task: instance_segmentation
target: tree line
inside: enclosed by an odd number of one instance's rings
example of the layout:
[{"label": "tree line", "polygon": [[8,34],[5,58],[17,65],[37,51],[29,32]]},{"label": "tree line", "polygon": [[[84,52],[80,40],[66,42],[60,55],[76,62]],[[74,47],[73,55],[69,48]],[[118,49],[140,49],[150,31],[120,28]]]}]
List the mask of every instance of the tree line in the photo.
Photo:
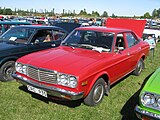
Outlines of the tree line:
[{"label": "tree line", "polygon": [[[11,15],[26,16],[54,16],[56,15],[54,11],[54,7],[51,11],[49,11],[46,9],[40,11],[36,11],[38,10],[31,8],[33,9],[27,10],[29,9],[25,10],[17,9],[16,8],[13,10],[9,8],[4,8],[6,7],[2,8],[0,6],[0,15]],[[86,9],[81,10],[78,14],[74,12],[76,11],[74,10],[72,11],[63,9],[63,12],[59,14],[62,16],[66,16],[66,17],[70,16],[75,17],[73,16],[89,17],[109,17],[108,13],[106,12],[108,11],[104,11],[102,15],[101,15],[96,11],[92,11],[92,13],[87,13]],[[132,17],[147,18],[149,19],[154,18],[160,18],[160,7],[159,9],[155,9],[151,12],[153,13],[151,14],[148,12],[147,12],[142,16],[135,16],[135,15]],[[113,13],[110,17],[116,18],[117,17],[127,17],[125,16],[118,16]]]}]

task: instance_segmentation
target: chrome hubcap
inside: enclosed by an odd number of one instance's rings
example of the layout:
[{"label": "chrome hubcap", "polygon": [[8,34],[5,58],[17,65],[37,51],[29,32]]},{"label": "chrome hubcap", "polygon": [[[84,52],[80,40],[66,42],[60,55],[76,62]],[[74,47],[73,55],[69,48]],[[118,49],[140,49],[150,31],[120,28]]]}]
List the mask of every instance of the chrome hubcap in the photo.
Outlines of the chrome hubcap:
[{"label": "chrome hubcap", "polygon": [[99,84],[95,87],[95,89],[93,95],[93,100],[96,104],[97,102],[98,104],[99,100],[100,102],[103,96],[104,90],[103,85]]},{"label": "chrome hubcap", "polygon": [[9,67],[8,69],[7,67],[6,74],[6,78],[8,79],[12,79],[12,76],[14,69],[13,67]]},{"label": "chrome hubcap", "polygon": [[140,61],[138,64],[138,72],[139,74],[142,70],[142,63]]}]

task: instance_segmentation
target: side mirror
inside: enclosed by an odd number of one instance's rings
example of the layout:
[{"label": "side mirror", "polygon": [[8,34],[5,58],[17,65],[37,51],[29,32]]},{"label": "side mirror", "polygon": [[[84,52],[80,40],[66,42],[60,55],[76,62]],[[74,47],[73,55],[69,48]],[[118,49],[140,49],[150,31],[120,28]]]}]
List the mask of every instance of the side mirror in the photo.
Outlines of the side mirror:
[{"label": "side mirror", "polygon": [[114,51],[116,53],[122,54],[121,53],[121,51],[125,50],[124,49],[124,47],[116,47]]},{"label": "side mirror", "polygon": [[124,49],[124,47],[118,47],[119,51],[123,51]]}]

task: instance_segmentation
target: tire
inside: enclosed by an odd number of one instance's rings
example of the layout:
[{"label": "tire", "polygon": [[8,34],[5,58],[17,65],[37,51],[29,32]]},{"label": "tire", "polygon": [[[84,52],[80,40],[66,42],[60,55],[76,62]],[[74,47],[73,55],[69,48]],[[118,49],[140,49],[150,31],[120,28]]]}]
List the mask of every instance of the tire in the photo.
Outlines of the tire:
[{"label": "tire", "polygon": [[136,68],[133,72],[134,75],[139,76],[141,74],[142,70],[144,67],[144,63],[143,59],[140,59],[137,64]]},{"label": "tire", "polygon": [[6,62],[1,66],[0,71],[0,80],[4,82],[10,81],[15,79],[12,77],[12,75],[15,71],[15,61],[8,61]]},{"label": "tire", "polygon": [[95,106],[99,104],[99,102],[100,104],[103,99],[105,92],[105,82],[103,78],[99,78],[93,86],[90,92],[86,98],[84,99],[84,103],[89,106]]}]

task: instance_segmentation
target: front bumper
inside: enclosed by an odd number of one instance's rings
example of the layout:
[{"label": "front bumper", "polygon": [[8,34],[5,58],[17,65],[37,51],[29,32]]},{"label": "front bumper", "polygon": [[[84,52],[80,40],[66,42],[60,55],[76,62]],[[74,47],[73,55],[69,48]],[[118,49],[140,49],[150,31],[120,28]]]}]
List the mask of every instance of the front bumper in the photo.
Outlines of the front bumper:
[{"label": "front bumper", "polygon": [[139,119],[145,119],[143,118],[150,120],[160,120],[160,114],[153,113],[143,109],[141,107],[137,105],[135,108],[135,110],[136,114]]},{"label": "front bumper", "polygon": [[30,80],[29,79],[24,77],[20,75],[18,75],[14,73],[13,75],[12,73],[13,78],[17,80],[17,82],[18,82],[26,86],[29,85],[30,85],[37,88],[42,89],[46,91],[48,95],[54,96],[67,99],[72,100],[77,100],[83,98],[83,93],[85,92],[78,92],[78,93],[70,91],[64,90],[65,89],[56,88],[52,86],[48,86],[34,82]]}]

